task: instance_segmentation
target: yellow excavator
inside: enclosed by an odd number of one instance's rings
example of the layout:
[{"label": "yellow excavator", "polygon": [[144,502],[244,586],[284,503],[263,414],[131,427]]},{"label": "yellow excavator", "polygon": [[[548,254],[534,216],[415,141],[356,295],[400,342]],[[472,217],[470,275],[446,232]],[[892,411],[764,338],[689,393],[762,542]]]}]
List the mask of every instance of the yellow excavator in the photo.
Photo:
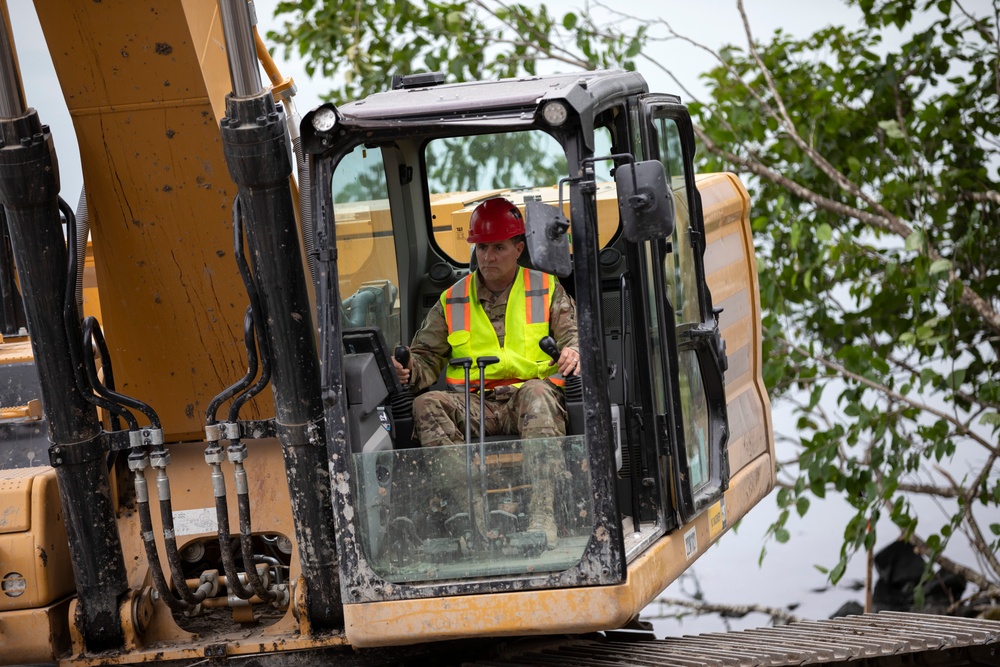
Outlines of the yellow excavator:
[{"label": "yellow excavator", "polygon": [[[650,93],[641,75],[615,70],[447,85],[437,73],[399,77],[383,92],[343,106],[323,105],[298,120],[292,83],[279,75],[255,32],[252,5],[243,0],[36,0],[35,5],[79,139],[85,191],[76,208],[61,199],[54,136],[24,98],[6,6],[0,38],[0,326],[0,664],[106,665],[143,663],[276,665],[476,662],[503,664],[818,664],[919,655],[931,665],[939,653],[987,662],[1000,640],[998,623],[897,615],[794,626],[767,634],[631,642],[639,612],[773,488],[775,464],[770,406],[761,375],[761,314],[746,189],[732,174],[695,175],[692,121],[677,97]],[[440,293],[474,268],[466,237],[470,214],[479,201],[502,194],[525,211],[529,267],[556,276],[577,302],[582,375],[566,382],[567,436],[542,439],[468,437],[465,445],[421,449],[412,437],[412,399],[392,368]],[[555,536],[530,529],[525,509],[541,487],[552,488]],[[465,400],[486,366],[469,360]]]}]

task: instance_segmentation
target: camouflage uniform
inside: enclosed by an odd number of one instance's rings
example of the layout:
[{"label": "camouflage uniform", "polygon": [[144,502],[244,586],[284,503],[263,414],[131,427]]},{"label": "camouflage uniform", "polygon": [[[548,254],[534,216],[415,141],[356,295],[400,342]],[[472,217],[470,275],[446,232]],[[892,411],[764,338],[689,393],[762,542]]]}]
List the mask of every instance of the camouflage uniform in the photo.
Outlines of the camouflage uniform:
[{"label": "camouflage uniform", "polygon": [[[485,403],[485,431],[487,435],[519,435],[523,438],[565,436],[566,413],[561,389],[546,380],[534,379],[525,382],[518,388],[504,386],[487,392]],[[433,446],[465,443],[465,408],[464,393],[448,390],[428,392],[416,397],[413,408],[415,435],[423,446]],[[450,358],[449,333],[443,307],[438,300],[427,316],[411,345],[410,385],[413,390],[420,390],[435,383]],[[561,349],[567,346],[577,350],[577,329],[574,302],[557,282],[550,306],[549,317],[550,331]],[[476,293],[496,332],[500,346],[504,344],[506,307],[510,288],[495,296],[486,288],[477,272]],[[470,427],[473,434],[478,435],[480,417],[478,395],[470,404]]]},{"label": "camouflage uniform", "polygon": [[[530,379],[519,387],[503,386],[486,392],[484,430],[487,435],[512,435],[527,439],[565,436],[567,415],[562,389],[547,380]],[[413,404],[414,434],[423,446],[462,444],[465,440],[465,392],[444,390],[427,392],[416,397]],[[450,358],[449,331],[440,299],[428,314],[411,344],[410,385],[416,392],[435,383]],[[526,476],[534,480],[529,511],[531,530],[543,530],[551,547],[558,538],[553,512],[555,476],[565,474],[565,463],[561,456],[544,456],[551,449],[527,448],[525,460]],[[574,303],[562,286],[556,283],[549,310],[549,328],[560,349],[567,347],[578,349],[576,316]],[[504,345],[506,308],[510,287],[497,295],[486,289],[478,272],[475,277],[478,300],[493,325],[500,345]],[[465,456],[456,451],[445,456],[438,456],[432,475],[440,475],[443,481],[465,479]],[[475,442],[478,436],[480,417],[478,393],[470,398],[470,431]]]}]

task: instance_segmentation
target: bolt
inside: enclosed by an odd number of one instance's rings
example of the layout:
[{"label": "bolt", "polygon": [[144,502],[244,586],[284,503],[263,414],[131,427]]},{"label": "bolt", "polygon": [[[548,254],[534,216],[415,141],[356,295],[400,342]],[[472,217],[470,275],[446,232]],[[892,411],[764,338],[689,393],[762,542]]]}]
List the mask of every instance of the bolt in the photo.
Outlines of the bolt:
[{"label": "bolt", "polygon": [[256,117],[256,123],[260,126],[265,126],[267,123],[267,117],[263,115]]},{"label": "bolt", "polygon": [[357,588],[353,588],[350,590],[350,594],[355,598],[360,597],[360,592]]}]

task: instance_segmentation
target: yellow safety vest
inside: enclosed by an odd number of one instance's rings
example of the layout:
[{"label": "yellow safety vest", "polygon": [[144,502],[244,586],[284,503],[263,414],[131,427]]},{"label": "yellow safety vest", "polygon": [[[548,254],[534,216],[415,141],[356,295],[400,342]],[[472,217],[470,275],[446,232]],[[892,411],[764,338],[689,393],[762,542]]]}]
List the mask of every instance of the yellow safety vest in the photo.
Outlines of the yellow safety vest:
[{"label": "yellow safety vest", "polygon": [[[540,271],[521,268],[517,274],[509,293],[505,315],[505,344],[501,348],[494,328],[476,295],[476,281],[473,274],[468,275],[442,294],[441,300],[449,330],[448,340],[452,358],[471,357],[473,362],[470,374],[470,385],[478,387],[479,373],[475,360],[483,356],[497,356],[501,361],[485,369],[486,388],[493,388],[502,385],[518,385],[529,379],[548,377],[558,372],[558,366],[550,365],[551,359],[539,346],[541,339],[549,334],[549,313],[556,282],[554,277]],[[465,378],[463,368],[449,365],[446,370],[447,383],[454,387],[463,387]]]}]

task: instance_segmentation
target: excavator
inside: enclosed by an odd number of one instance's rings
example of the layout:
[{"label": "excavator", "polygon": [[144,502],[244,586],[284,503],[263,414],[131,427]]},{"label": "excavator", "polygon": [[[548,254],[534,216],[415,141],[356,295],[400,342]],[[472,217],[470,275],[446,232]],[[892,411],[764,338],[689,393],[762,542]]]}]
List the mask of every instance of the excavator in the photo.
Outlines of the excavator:
[{"label": "excavator", "polygon": [[[85,190],[75,208],[61,198],[55,136],[24,97],[6,3],[0,39],[0,325],[0,664],[449,664],[996,664],[1000,623],[885,613],[736,634],[654,640],[640,630],[639,612],[770,491],[776,480],[770,402],[762,380],[761,310],[746,190],[734,174],[695,174],[692,120],[677,96],[651,93],[639,73],[612,70],[449,84],[433,73],[395,77],[385,91],[349,104],[324,104],[298,118],[294,83],[280,75],[255,30],[252,4],[242,0],[35,0],[37,12],[79,140]],[[474,206],[499,195],[525,212],[527,268],[559,281],[576,302],[582,373],[565,381],[567,436],[533,439],[467,433],[465,445],[421,448],[413,438],[412,394],[392,368],[442,292],[476,267],[466,237]],[[526,510],[539,489],[550,488],[555,534],[531,529]],[[479,400],[488,359],[465,359],[465,401]],[[528,309],[545,308],[544,295],[533,295]]]}]

